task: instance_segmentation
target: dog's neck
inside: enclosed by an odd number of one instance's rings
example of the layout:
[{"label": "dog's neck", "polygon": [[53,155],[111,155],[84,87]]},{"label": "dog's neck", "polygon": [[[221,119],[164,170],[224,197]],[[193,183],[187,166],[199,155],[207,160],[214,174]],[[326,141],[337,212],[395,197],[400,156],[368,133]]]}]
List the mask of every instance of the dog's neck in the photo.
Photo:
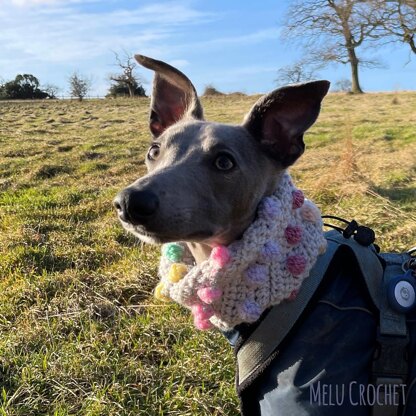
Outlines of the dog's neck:
[{"label": "dog's neck", "polygon": [[210,245],[202,243],[187,242],[186,244],[195,260],[196,264],[198,265],[207,260],[210,256],[212,249]]},{"label": "dog's neck", "polygon": [[325,252],[326,244],[322,229],[322,222],[319,209],[311,202],[304,199],[303,193],[294,187],[290,177],[287,173],[277,185],[272,196],[263,198],[258,207],[256,217],[240,239],[234,240],[228,245],[215,245],[208,241],[195,243],[175,242],[162,246],[162,254],[159,270],[161,281],[156,289],[156,296],[162,299],[171,299],[191,309],[194,315],[195,325],[201,329],[207,329],[213,325],[221,329],[229,329],[243,322],[255,322],[268,307],[289,299],[294,299],[303,281],[307,277],[319,254]]}]

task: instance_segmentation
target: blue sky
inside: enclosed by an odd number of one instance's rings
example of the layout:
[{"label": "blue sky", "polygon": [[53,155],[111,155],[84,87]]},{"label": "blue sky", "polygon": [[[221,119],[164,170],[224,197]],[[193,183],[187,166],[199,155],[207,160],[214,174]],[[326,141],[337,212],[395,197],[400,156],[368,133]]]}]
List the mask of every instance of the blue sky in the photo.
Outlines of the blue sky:
[{"label": "blue sky", "polygon": [[[301,50],[284,42],[280,37],[280,29],[289,0],[238,1],[234,0],[174,0],[170,1],[130,0],[0,0],[0,78],[7,80],[14,78],[17,73],[31,73],[38,77],[43,84],[52,83],[61,87],[61,94],[68,94],[67,79],[75,70],[93,80],[93,95],[104,95],[109,86],[108,75],[115,71],[113,51],[145,54],[168,62],[178,67],[190,77],[200,93],[206,84],[212,84],[218,89],[225,92],[240,91],[247,93],[261,93],[269,91],[276,87],[277,69],[291,64],[303,56]],[[407,46],[399,44],[392,44],[377,51],[375,55],[383,62],[384,68],[361,71],[361,82],[365,91],[416,90],[416,57],[412,57]],[[349,77],[349,68],[342,65],[333,66],[319,72],[320,77],[335,82],[340,79]],[[143,68],[138,71],[146,82],[145,87],[149,91],[152,74]]]}]

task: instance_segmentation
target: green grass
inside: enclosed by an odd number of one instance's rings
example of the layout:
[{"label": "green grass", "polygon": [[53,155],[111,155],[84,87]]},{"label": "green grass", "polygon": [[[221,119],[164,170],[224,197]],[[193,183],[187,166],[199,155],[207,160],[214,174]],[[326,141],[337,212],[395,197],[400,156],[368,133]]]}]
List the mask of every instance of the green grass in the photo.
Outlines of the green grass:
[{"label": "green grass", "polygon": [[[60,415],[238,415],[238,403],[234,390],[234,356],[221,334],[195,331],[189,313],[180,307],[155,301],[151,295],[157,281],[158,248],[142,244],[121,229],[111,204],[116,193],[144,173],[144,155],[149,139],[147,124],[148,99],[74,102],[0,103],[0,416]],[[355,219],[373,227],[383,250],[403,250],[416,243],[416,168],[413,156],[416,152],[416,93],[357,95],[330,94],[325,101],[319,121],[306,136],[307,153],[291,170],[297,183],[326,213]],[[204,99],[207,119],[238,124],[257,97],[221,96]]]}]

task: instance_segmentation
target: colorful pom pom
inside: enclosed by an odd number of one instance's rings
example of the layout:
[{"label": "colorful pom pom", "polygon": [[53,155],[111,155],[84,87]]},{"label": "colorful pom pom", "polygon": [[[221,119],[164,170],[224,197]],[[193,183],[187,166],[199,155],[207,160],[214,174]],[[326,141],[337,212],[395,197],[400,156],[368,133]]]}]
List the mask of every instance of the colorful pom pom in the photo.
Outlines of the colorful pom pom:
[{"label": "colorful pom pom", "polygon": [[162,293],[164,290],[164,285],[163,283],[159,283],[156,287],[154,293],[155,298],[159,300],[164,301],[166,302],[171,300],[170,298],[166,296]]},{"label": "colorful pom pom", "polygon": [[306,260],[302,255],[294,255],[288,257],[286,263],[288,269],[291,274],[296,277],[300,276],[304,271],[306,266],[307,261]]},{"label": "colorful pom pom", "polygon": [[182,279],[186,274],[188,270],[185,264],[179,263],[173,263],[170,268],[168,276],[168,280],[172,283],[176,283]]},{"label": "colorful pom pom", "polygon": [[306,204],[304,204],[303,208],[302,206],[301,214],[303,219],[310,222],[315,223],[320,220],[321,216],[320,217],[320,212],[317,207],[313,205],[310,203]]},{"label": "colorful pom pom", "polygon": [[222,290],[214,287],[206,287],[198,289],[197,294],[200,299],[205,303],[210,304],[217,300],[221,298],[222,294]]},{"label": "colorful pom pom", "polygon": [[207,319],[202,319],[194,318],[194,324],[197,329],[202,330],[208,330],[213,328],[213,324]]},{"label": "colorful pom pom", "polygon": [[290,245],[295,245],[299,243],[301,241],[302,237],[302,228],[299,226],[291,226],[289,225],[285,230],[285,237],[287,241]]},{"label": "colorful pom pom", "polygon": [[270,241],[265,243],[261,250],[261,256],[264,261],[268,261],[273,259],[274,257],[278,255],[280,250],[279,246],[276,242],[272,241]]},{"label": "colorful pom pom", "polygon": [[280,212],[280,204],[275,200],[270,197],[265,197],[261,202],[259,212],[259,216],[264,218],[267,219],[276,219]]},{"label": "colorful pom pom", "polygon": [[174,262],[178,262],[181,260],[184,253],[184,248],[180,245],[176,243],[169,243],[164,245],[162,251],[165,256],[171,261]]},{"label": "colorful pom pom", "polygon": [[260,316],[262,311],[261,307],[254,301],[246,300],[241,305],[239,309],[240,315],[243,320],[247,322],[254,322],[259,319]]},{"label": "colorful pom pom", "polygon": [[191,310],[194,317],[200,320],[206,320],[210,318],[214,315],[214,311],[211,305],[203,304],[196,304],[192,306]]},{"label": "colorful pom pom", "polygon": [[248,267],[245,272],[246,281],[251,285],[259,286],[266,282],[267,278],[268,278],[267,273],[267,268],[265,265],[255,264]]},{"label": "colorful pom pom", "polygon": [[211,254],[211,258],[214,263],[216,267],[221,268],[225,266],[230,260],[231,256],[229,251],[227,247],[221,245],[213,248]]},{"label": "colorful pom pom", "polygon": [[301,207],[304,203],[304,195],[302,191],[300,190],[296,190],[292,192],[292,207],[293,209],[297,209]]}]

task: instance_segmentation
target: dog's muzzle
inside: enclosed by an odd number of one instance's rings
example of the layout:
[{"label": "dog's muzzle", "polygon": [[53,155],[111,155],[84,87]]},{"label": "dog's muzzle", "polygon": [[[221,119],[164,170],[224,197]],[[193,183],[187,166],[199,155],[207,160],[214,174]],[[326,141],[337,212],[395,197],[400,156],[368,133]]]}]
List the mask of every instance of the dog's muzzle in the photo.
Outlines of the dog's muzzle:
[{"label": "dog's muzzle", "polygon": [[124,222],[134,225],[144,225],[155,215],[159,207],[159,200],[156,194],[148,190],[139,190],[128,187],[119,193],[116,197],[113,203],[118,213],[119,218]]}]

